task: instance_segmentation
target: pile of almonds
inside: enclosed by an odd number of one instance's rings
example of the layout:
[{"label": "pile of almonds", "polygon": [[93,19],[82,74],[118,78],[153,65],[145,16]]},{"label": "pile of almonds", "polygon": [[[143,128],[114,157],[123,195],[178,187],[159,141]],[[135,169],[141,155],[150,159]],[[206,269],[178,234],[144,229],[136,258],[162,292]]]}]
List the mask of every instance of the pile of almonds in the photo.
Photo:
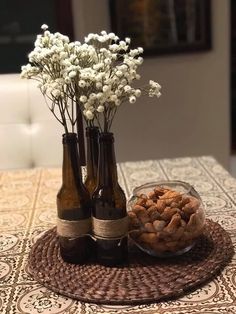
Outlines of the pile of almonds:
[{"label": "pile of almonds", "polygon": [[138,243],[145,248],[150,249],[157,253],[176,252],[187,247],[192,244],[197,237],[201,234],[204,224],[204,212],[200,201],[196,197],[181,193],[166,187],[157,186],[156,188],[147,195],[143,194],[139,195],[131,210],[128,213],[130,220],[130,236]]}]

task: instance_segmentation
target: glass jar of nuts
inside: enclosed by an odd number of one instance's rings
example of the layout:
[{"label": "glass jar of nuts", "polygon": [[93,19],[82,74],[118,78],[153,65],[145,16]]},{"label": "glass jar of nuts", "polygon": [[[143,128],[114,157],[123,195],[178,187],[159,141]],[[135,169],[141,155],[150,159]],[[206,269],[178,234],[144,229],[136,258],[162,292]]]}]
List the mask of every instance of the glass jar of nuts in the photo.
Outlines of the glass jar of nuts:
[{"label": "glass jar of nuts", "polygon": [[194,245],[197,239],[202,233],[205,221],[205,213],[201,199],[196,190],[188,183],[180,181],[165,181],[161,182],[154,182],[145,184],[134,189],[133,194],[128,203],[129,227],[129,233],[130,237],[139,248],[151,255],[163,257],[178,255],[182,254],[190,250]]}]

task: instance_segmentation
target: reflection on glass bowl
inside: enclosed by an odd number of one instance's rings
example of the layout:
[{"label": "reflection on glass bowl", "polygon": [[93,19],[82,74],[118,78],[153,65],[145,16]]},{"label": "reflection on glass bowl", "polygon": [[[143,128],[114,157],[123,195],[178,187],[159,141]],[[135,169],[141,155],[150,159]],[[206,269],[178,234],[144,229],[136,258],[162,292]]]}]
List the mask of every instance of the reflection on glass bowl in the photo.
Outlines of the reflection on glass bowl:
[{"label": "reflection on glass bowl", "polygon": [[205,222],[205,214],[202,201],[196,190],[189,184],[185,182],[174,180],[176,181],[165,181],[148,183],[135,188],[131,197],[128,202],[129,228],[129,235],[133,242],[142,250],[150,255],[164,257],[180,255],[190,250],[195,244],[197,239],[202,233]]}]

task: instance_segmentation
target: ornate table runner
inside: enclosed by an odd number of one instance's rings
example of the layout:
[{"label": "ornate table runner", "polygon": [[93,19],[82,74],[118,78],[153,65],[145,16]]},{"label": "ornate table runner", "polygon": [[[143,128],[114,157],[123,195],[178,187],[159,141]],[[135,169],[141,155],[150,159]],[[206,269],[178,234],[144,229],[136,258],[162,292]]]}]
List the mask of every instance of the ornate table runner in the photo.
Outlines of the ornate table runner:
[{"label": "ornate table runner", "polygon": [[[67,314],[78,313],[135,313],[186,314],[199,313],[210,314],[223,313],[232,314],[236,313],[236,258],[213,280],[199,289],[178,299],[165,302],[134,306],[108,306],[79,302],[57,294],[45,288],[32,279],[26,267],[28,254],[33,243],[47,230],[55,226],[56,216],[56,194],[60,186],[61,178],[61,169],[36,169],[13,171],[5,171],[0,173],[0,310],[1,314],[12,313],[63,313]],[[127,162],[118,165],[120,183],[128,196],[134,187],[147,182],[166,179],[176,179],[186,181],[193,185],[199,192],[205,205],[207,217],[220,224],[229,234],[234,244],[236,240],[236,212],[235,208],[236,182],[212,157],[201,157],[199,158],[190,158],[168,159],[157,161]]]}]

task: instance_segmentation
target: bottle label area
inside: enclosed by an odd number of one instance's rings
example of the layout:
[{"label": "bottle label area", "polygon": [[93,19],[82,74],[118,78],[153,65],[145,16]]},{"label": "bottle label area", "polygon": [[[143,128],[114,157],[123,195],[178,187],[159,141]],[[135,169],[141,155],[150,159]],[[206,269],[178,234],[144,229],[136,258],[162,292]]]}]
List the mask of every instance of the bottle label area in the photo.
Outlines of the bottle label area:
[{"label": "bottle label area", "polygon": [[65,237],[69,237],[74,238],[82,235],[87,234],[91,232],[91,218],[84,219],[80,220],[73,221],[65,220],[58,218],[57,219],[57,234],[60,236]]},{"label": "bottle label area", "polygon": [[98,219],[94,217],[92,217],[92,228],[94,236],[100,238],[109,239],[113,239],[120,238],[128,234],[128,216],[127,216],[120,219],[112,220],[106,220]]}]

